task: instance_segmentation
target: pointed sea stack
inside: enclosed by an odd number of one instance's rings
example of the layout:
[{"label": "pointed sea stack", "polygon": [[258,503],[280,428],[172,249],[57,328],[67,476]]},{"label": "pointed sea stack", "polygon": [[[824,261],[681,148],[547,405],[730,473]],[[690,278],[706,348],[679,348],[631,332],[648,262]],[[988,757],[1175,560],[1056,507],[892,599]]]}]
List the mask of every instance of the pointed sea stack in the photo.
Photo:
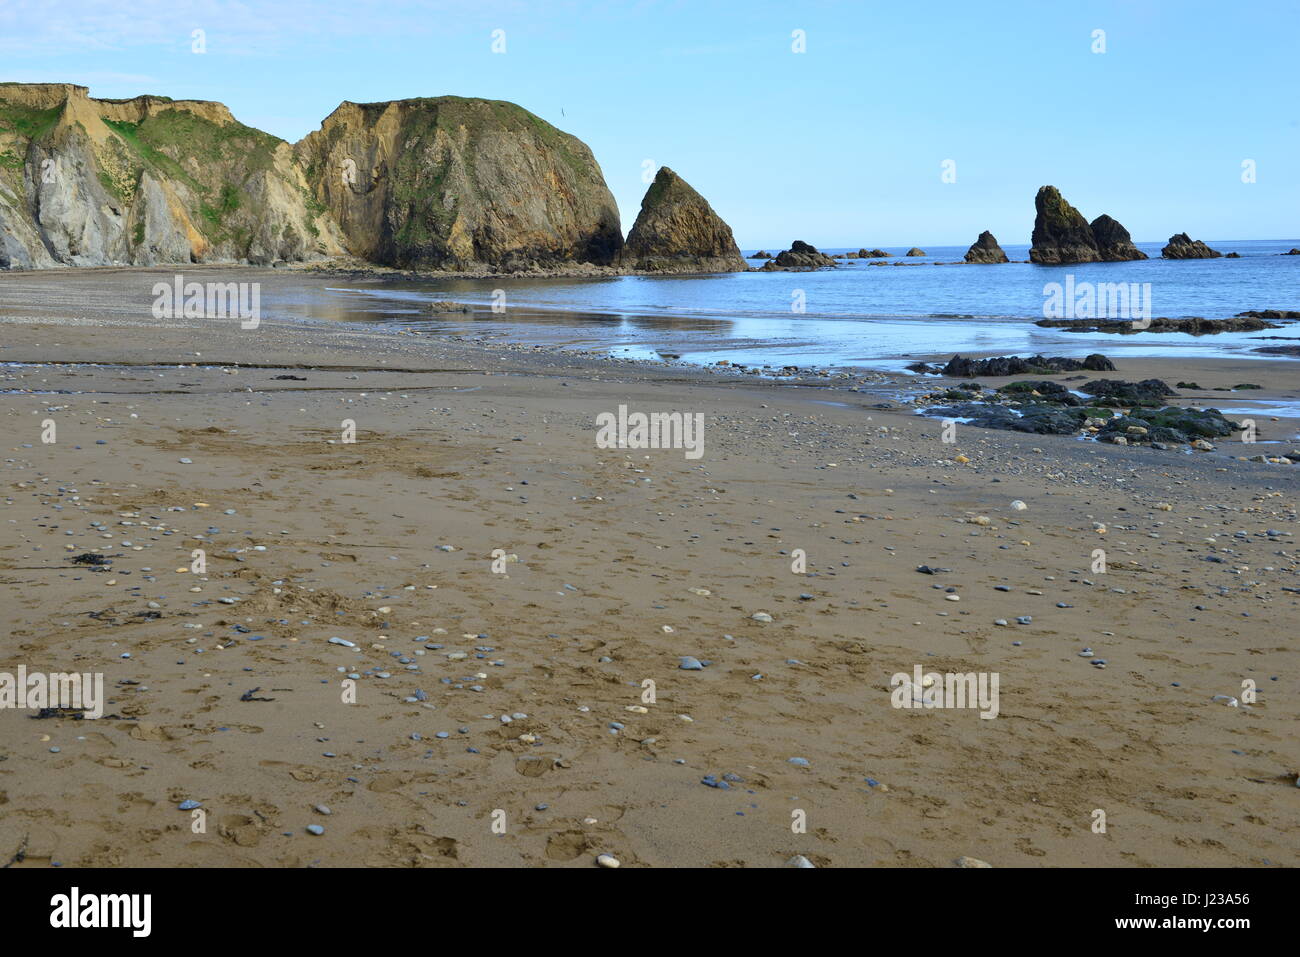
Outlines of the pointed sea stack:
[{"label": "pointed sea stack", "polygon": [[981,233],[976,241],[968,250],[964,258],[966,263],[989,264],[1006,263],[1010,261],[993,235],[987,230]]},{"label": "pointed sea stack", "polygon": [[1148,256],[1136,248],[1131,239],[1130,233],[1117,221],[1108,215],[1104,214],[1095,219],[1090,226],[1102,260],[1107,262],[1120,261],[1145,260]]},{"label": "pointed sea stack", "polygon": [[1051,265],[1101,261],[1101,256],[1092,229],[1085,218],[1061,196],[1055,186],[1042,186],[1035,198],[1036,215],[1029,261],[1038,264]]},{"label": "pointed sea stack", "polygon": [[628,236],[620,260],[623,265],[643,271],[660,272],[725,272],[744,271],[748,268],[734,240],[731,228],[719,217],[703,197],[671,169],[665,166],[659,169],[643,200],[640,212]]},{"label": "pointed sea stack", "polygon": [[1168,244],[1162,250],[1162,258],[1171,259],[1201,259],[1222,258],[1221,253],[1208,247],[1203,241],[1193,240],[1184,232],[1171,237]]}]

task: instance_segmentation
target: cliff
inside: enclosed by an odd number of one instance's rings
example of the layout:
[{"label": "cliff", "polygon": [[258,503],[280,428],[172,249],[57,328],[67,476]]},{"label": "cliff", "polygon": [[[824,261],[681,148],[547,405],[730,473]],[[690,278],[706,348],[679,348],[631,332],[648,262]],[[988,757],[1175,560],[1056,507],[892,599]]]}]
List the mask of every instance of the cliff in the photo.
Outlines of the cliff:
[{"label": "cliff", "polygon": [[126,100],[96,100],[85,87],[66,84],[0,84],[0,268],[240,261],[262,263],[337,255],[343,251],[339,231],[312,198],[289,143],[238,123],[222,104],[144,96]]},{"label": "cliff", "polygon": [[344,102],[294,149],[311,185],[312,195],[338,222],[350,253],[380,264],[402,267],[463,268],[485,265],[511,270],[584,262],[604,265],[614,262],[623,244],[617,207],[589,147],[513,103],[448,96],[366,104]]}]

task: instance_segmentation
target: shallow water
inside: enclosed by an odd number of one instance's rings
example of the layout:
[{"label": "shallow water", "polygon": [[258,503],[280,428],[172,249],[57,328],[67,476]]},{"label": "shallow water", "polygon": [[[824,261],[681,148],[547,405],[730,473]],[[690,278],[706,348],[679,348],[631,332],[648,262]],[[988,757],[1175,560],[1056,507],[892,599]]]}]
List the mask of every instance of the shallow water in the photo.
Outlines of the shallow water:
[{"label": "shallow water", "polygon": [[[1176,333],[1101,334],[1039,328],[1032,323],[1043,315],[1046,283],[1083,282],[1150,283],[1152,315],[1222,318],[1249,309],[1300,309],[1300,258],[1281,255],[1300,241],[1211,242],[1214,248],[1242,253],[1241,260],[1168,261],[1159,259],[1160,244],[1140,244],[1153,260],[1046,268],[1017,262],[997,266],[933,265],[960,260],[965,248],[935,247],[926,258],[888,260],[922,265],[870,266],[860,259],[833,270],[799,273],[752,273],[681,277],[615,277],[591,279],[517,279],[349,282],[280,290],[263,300],[264,314],[286,318],[389,323],[452,335],[501,337],[507,341],[591,349],[625,357],[654,358],[668,352],[694,364],[724,359],[749,365],[899,368],[915,357],[971,353],[1082,355],[1099,351],[1111,356],[1150,357],[1226,356],[1270,358],[1252,352],[1260,346],[1300,342],[1300,323],[1280,329],[1199,337]],[[425,303],[442,298],[474,305],[473,313],[436,314],[425,311]],[[490,311],[495,289],[505,290],[505,314]],[[1010,258],[1027,258],[1028,247],[1005,247]],[[800,299],[806,312],[791,311]]]}]

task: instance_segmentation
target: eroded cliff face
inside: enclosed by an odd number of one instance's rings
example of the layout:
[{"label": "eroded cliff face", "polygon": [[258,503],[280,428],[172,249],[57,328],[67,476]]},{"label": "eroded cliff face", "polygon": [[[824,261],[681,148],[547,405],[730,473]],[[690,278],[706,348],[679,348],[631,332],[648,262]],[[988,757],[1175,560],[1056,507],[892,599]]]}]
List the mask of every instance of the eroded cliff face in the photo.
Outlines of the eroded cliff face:
[{"label": "eroded cliff face", "polygon": [[588,146],[516,105],[501,101],[446,96],[366,104],[345,102],[294,148],[316,199],[339,223],[349,253],[389,266],[461,269],[486,266],[509,271],[576,263],[612,264],[623,245],[617,205]]},{"label": "eroded cliff face", "polygon": [[241,261],[257,263],[315,258],[343,253],[340,230],[313,198],[290,144],[237,122],[222,104],[144,96],[128,100],[96,100],[85,87],[65,84],[0,84],[0,268]]},{"label": "eroded cliff face", "polygon": [[621,258],[624,265],[637,270],[653,272],[712,272],[745,271],[748,267],[735,243],[732,231],[699,193],[668,167],[660,167],[643,200],[640,212],[629,234]]}]

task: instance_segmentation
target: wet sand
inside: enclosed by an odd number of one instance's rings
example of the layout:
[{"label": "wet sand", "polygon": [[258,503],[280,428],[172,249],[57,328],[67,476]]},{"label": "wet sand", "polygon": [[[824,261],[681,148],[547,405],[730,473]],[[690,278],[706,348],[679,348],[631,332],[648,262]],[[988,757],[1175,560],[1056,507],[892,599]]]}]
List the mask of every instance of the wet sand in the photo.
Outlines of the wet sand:
[{"label": "wet sand", "polygon": [[[1004,866],[1296,866],[1300,861],[1296,518],[1297,468],[1244,461],[1258,451],[1224,440],[1214,452],[1187,454],[959,427],[955,444],[896,397],[917,384],[906,375],[786,382],[353,327],[154,320],[99,271],[40,278],[42,294],[24,299],[22,276],[0,288],[4,485],[0,670],[102,672],[110,699],[99,721],[0,710],[0,856],[16,865],[589,866],[604,852],[628,866],[780,866],[797,854],[820,866],[950,866],[961,855]],[[1121,362],[1118,377],[1198,381],[1206,406],[1295,397],[1294,362]],[[597,449],[596,415],[619,408],[703,413],[705,451]],[[999,711],[893,708],[890,677],[923,670],[999,674]],[[1261,440],[1291,441],[1295,420],[1260,421]],[[207,812],[202,834],[179,804],[190,799]],[[112,560],[98,569],[69,562],[87,552]],[[1248,394],[1211,391],[1241,381],[1266,386]],[[206,573],[188,571],[194,548],[207,552]],[[57,442],[41,443],[44,420],[56,421]],[[681,670],[682,655],[708,663],[701,671]],[[343,419],[355,421],[356,443],[343,442]],[[351,673],[357,702],[342,700]]]}]

